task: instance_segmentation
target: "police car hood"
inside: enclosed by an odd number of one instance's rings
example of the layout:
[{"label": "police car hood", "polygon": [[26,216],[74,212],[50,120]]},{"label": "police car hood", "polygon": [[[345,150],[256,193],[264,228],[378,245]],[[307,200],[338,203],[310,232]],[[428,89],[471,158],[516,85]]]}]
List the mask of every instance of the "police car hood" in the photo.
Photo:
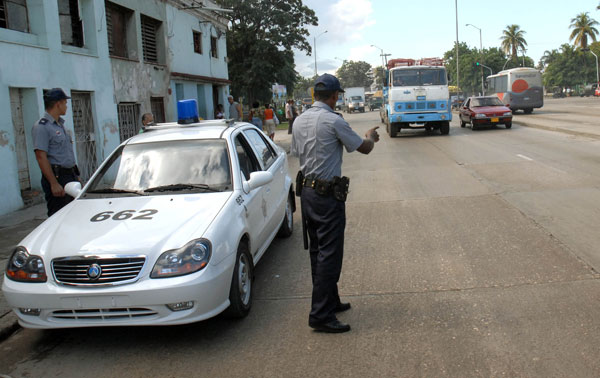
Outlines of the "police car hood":
[{"label": "police car hood", "polygon": [[226,202],[231,197],[232,191],[218,193],[200,193],[188,194],[75,200],[36,228],[22,243],[31,253],[52,259],[58,257],[93,255],[135,254],[148,256],[170,249],[181,247],[191,240],[202,237],[212,222],[216,218]]}]

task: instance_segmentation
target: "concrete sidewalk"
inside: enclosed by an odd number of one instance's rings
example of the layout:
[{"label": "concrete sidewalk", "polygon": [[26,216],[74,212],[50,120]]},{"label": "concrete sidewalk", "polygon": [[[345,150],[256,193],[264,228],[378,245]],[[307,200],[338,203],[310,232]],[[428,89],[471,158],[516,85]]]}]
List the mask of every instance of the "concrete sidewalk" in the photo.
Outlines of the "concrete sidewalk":
[{"label": "concrete sidewalk", "polygon": [[600,139],[600,120],[598,116],[593,117],[581,115],[565,114],[543,113],[537,114],[534,112],[533,114],[525,115],[521,113],[515,114],[513,118],[513,123],[523,126],[580,136],[596,139]]},{"label": "concrete sidewalk", "polygon": [[[46,212],[47,210],[45,202],[29,207],[28,207],[0,217],[0,270],[3,280],[7,261],[18,243],[47,218]],[[17,321],[17,317],[8,306],[3,294],[0,294],[0,341],[4,340],[19,328]],[[287,134],[287,130],[276,130],[275,142],[289,154],[291,140],[291,135]]]}]

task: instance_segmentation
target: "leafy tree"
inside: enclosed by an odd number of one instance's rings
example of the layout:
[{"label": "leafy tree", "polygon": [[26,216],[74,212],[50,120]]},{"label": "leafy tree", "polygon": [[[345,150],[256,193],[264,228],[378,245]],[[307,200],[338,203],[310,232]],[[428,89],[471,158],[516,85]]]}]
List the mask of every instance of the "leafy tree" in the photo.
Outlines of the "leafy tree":
[{"label": "leafy tree", "polygon": [[271,100],[271,87],[275,82],[287,85],[288,92],[292,92],[294,83],[298,80],[298,75],[294,68],[293,48],[311,53],[310,43],[306,39],[309,34],[306,25],[317,25],[318,20],[313,10],[305,6],[301,0],[216,0],[218,5],[227,8],[233,9],[233,13],[227,13],[222,16],[229,20],[230,26],[227,37],[229,76],[232,81],[231,91],[234,96],[244,96],[250,101],[256,100],[267,101]]},{"label": "leafy tree", "polygon": [[[550,90],[555,87],[572,87],[576,85],[588,83],[596,81],[596,74],[595,59],[591,54],[584,52],[572,45],[568,44],[563,44],[559,49],[548,52],[547,66],[544,71],[543,77],[544,85]],[[600,54],[600,42],[594,42],[589,46],[595,53]]]},{"label": "leafy tree", "polygon": [[592,39],[595,43],[598,31],[594,26],[599,25],[597,21],[589,17],[589,12],[583,12],[578,14],[575,18],[571,19],[571,23],[570,28],[573,29],[571,34],[568,40],[574,40],[574,44],[582,48],[588,48],[588,37]]},{"label": "leafy tree", "polygon": [[310,89],[313,85],[316,79],[316,75],[311,78],[300,77],[294,86],[293,97],[297,99],[305,98],[310,96]]},{"label": "leafy tree", "polygon": [[501,49],[508,55],[510,55],[511,59],[518,58],[518,49],[525,50],[527,43],[524,37],[525,31],[521,30],[519,25],[513,24],[511,25],[507,25],[507,28],[503,32],[503,36],[499,39],[501,39]]},{"label": "leafy tree", "polygon": [[371,66],[369,63],[362,61],[357,62],[344,60],[342,66],[336,71],[336,75],[342,85],[343,88],[348,87],[366,87],[371,85],[372,81],[367,75],[366,72],[370,70]]}]

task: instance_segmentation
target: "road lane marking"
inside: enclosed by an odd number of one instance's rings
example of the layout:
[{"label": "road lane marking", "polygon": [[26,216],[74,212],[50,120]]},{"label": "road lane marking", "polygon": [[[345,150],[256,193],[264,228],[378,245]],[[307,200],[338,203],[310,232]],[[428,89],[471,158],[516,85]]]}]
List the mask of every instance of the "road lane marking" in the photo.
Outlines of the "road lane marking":
[{"label": "road lane marking", "polygon": [[521,158],[529,161],[533,161],[533,159],[521,154],[519,154],[515,155]]}]

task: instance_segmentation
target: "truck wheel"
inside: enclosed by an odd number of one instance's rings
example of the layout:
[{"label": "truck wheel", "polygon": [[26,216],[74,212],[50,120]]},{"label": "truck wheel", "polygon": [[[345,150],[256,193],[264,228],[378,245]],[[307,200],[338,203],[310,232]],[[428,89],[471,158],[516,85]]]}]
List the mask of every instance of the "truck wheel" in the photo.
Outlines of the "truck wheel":
[{"label": "truck wheel", "polygon": [[395,137],[396,137],[400,130],[397,124],[395,123],[390,123],[390,137],[394,138]]},{"label": "truck wheel", "polygon": [[448,121],[447,121],[440,123],[440,131],[441,135],[448,135],[450,130],[450,125]]},{"label": "truck wheel", "polygon": [[533,112],[533,108],[526,108],[525,110],[524,108],[524,113],[527,114],[531,114]]}]

